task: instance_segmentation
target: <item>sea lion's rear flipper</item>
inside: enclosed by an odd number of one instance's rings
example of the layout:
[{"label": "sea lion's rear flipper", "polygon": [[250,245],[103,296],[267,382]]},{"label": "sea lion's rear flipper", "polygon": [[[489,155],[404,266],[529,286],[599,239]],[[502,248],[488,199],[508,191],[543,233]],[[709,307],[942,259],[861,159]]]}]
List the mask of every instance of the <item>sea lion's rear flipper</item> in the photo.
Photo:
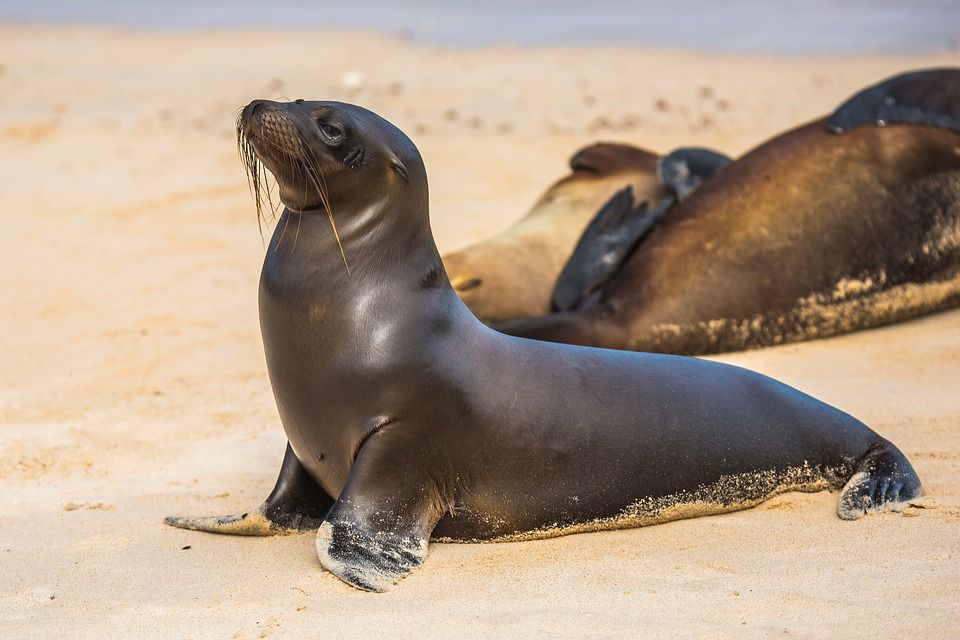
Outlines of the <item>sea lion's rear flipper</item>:
[{"label": "sea lion's rear flipper", "polygon": [[715,171],[729,163],[731,159],[723,154],[709,149],[697,147],[686,147],[677,149],[660,159],[657,166],[657,176],[659,181],[681,201],[685,199],[707,178],[712,175]]},{"label": "sea lion's rear flipper", "polygon": [[895,76],[859,92],[840,106],[827,120],[827,128],[836,133],[841,133],[862,124],[884,125],[898,123],[908,123],[930,125],[960,131],[960,68],[942,68],[910,72]]},{"label": "sea lion's rear flipper", "polygon": [[170,516],[163,521],[167,524],[176,527],[213,533],[254,536],[265,536],[316,529],[334,503],[333,499],[322,489],[302,466],[288,443],[279,476],[273,490],[261,506],[254,511],[237,515],[196,517]]},{"label": "sea lion's rear flipper", "polygon": [[392,442],[388,427],[365,439],[339,498],[317,531],[316,548],[320,562],[326,569],[351,586],[368,591],[383,592],[418,567],[426,558],[430,535],[441,515],[443,500],[438,494],[437,478],[428,472],[419,460],[409,459],[409,441]]},{"label": "sea lion's rear flipper", "polygon": [[896,510],[898,505],[920,496],[921,490],[921,483],[914,469],[903,453],[892,444],[886,441],[881,441],[871,447],[867,453],[857,464],[851,477],[842,490],[838,508],[839,517],[846,520],[855,520],[869,512],[887,509]]}]

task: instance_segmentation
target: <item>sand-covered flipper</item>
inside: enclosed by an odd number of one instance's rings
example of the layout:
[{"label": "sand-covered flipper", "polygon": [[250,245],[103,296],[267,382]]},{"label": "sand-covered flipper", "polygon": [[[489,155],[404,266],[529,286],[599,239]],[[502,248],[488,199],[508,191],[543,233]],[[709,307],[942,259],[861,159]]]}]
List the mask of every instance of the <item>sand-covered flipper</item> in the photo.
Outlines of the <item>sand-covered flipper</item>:
[{"label": "sand-covered flipper", "polygon": [[903,453],[892,444],[885,440],[872,446],[868,452],[857,464],[853,474],[842,490],[838,508],[839,517],[846,520],[855,520],[872,511],[891,510],[896,511],[907,502],[920,496],[921,492],[921,482],[912,466]]}]

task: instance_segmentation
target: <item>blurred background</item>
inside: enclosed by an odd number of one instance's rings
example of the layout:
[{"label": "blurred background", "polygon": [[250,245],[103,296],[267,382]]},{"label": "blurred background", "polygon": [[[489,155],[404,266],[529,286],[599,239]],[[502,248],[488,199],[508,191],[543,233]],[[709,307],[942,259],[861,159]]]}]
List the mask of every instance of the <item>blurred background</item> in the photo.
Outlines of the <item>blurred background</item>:
[{"label": "blurred background", "polygon": [[378,30],[420,41],[451,45],[611,43],[708,50],[800,54],[823,53],[887,52],[900,53],[956,49],[960,44],[960,4],[955,0],[786,0],[772,3],[764,0],[640,2],[625,0],[537,0],[531,1],[489,0],[485,2],[432,0],[369,0],[345,2],[294,0],[267,2],[260,0],[170,0],[163,2],[36,0],[3,0],[0,4],[0,22],[77,23],[168,29],[243,27],[354,28]]},{"label": "blurred background", "polygon": [[425,571],[385,599],[359,597],[316,566],[312,537],[207,539],[161,524],[167,513],[236,513],[259,504],[272,485],[285,443],[265,367],[258,323],[257,285],[269,228],[260,229],[236,146],[235,115],[251,99],[334,99],[365,105],[397,124],[414,139],[428,166],[432,228],[445,253],[494,235],[522,216],[552,182],[566,173],[573,152],[599,140],[621,142],[660,152],[695,144],[738,155],[779,133],[823,116],[863,87],[907,69],[960,65],[960,1],[814,0],[788,2],[680,0],[441,1],[109,0],[0,0],[0,491],[6,508],[0,523],[0,638],[90,637],[185,638],[315,637],[318,627],[346,637],[383,633],[422,640],[433,630],[456,629],[460,637],[726,637],[895,638],[956,637],[960,506],[960,316],[955,312],[845,337],[723,356],[724,360],[775,376],[860,417],[904,448],[940,504],[908,520],[868,519],[854,533],[834,517],[835,495],[791,495],[747,514],[627,531],[512,545],[438,545]]}]

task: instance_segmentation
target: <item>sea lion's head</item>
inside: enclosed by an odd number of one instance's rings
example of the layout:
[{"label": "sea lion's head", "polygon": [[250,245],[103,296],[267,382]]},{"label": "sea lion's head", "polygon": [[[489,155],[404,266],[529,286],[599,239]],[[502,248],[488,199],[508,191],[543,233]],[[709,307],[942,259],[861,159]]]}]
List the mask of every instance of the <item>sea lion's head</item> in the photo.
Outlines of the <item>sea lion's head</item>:
[{"label": "sea lion's head", "polygon": [[264,169],[272,173],[277,182],[279,200],[289,209],[300,212],[314,211],[347,215],[374,207],[391,204],[391,200],[401,193],[407,204],[422,202],[425,212],[427,199],[426,174],[420,154],[411,140],[390,122],[363,107],[337,102],[297,100],[288,102],[255,100],[241,110],[237,124],[238,147],[249,174],[259,213],[262,205],[274,206],[266,183]]}]

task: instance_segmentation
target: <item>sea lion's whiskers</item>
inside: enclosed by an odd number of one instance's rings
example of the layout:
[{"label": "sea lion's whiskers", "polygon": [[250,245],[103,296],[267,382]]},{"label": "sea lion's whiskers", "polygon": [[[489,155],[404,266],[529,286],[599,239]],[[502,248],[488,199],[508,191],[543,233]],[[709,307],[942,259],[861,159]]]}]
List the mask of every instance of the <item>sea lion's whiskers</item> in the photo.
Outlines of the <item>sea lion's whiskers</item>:
[{"label": "sea lion's whiskers", "polygon": [[352,274],[351,272],[339,234],[336,226],[327,194],[328,192],[324,176],[320,166],[319,160],[314,152],[301,140],[301,149],[304,153],[311,161],[309,165],[305,164],[306,173],[313,181],[319,193],[330,223],[348,275]]},{"label": "sea lion's whiskers", "polygon": [[263,190],[265,182],[269,184],[265,169],[257,157],[249,141],[241,130],[239,132],[240,140],[238,144],[241,148],[241,158],[243,162],[250,190],[254,198],[257,215],[258,227],[262,238],[265,219],[263,215],[264,197]]},{"label": "sea lion's whiskers", "polygon": [[[272,198],[271,182],[267,181],[267,196],[271,209],[271,217],[274,222],[277,220],[277,213],[279,210],[282,203],[279,196],[279,183],[277,183],[278,195],[278,202],[274,205]],[[288,159],[289,164],[293,169],[293,163]],[[265,174],[268,173],[264,169]]]},{"label": "sea lion's whiskers", "polygon": [[[257,159],[262,175],[263,184],[265,188],[265,195],[266,203],[269,207],[271,211],[271,217],[276,221],[276,208],[272,200],[270,176],[264,164]],[[264,135],[265,129],[263,121],[259,119],[258,123],[259,127],[259,139],[270,142],[270,138]],[[251,149],[255,158],[256,154],[254,149]]]},{"label": "sea lion's whiskers", "polygon": [[251,158],[251,153],[250,144],[243,130],[243,115],[242,109],[237,118],[236,128],[237,142],[237,151],[243,165],[248,184],[248,188],[255,200],[257,215],[258,228],[263,241],[263,227],[261,217],[259,202],[257,195],[258,186],[253,185],[256,179],[254,176],[255,170],[254,168],[255,160]]},{"label": "sea lion's whiskers", "polygon": [[[284,220],[284,224],[282,228],[278,237],[275,249],[281,245],[287,229],[289,227],[290,219],[290,214]],[[292,173],[295,168],[293,159],[288,156],[287,158],[287,162],[290,167]],[[306,191],[306,182],[305,178],[303,182],[304,188],[304,194]]]},{"label": "sea lion's whiskers", "polygon": [[[307,199],[308,188],[311,184],[317,191],[322,205],[326,213],[348,276],[351,271],[333,214],[328,195],[328,190],[319,159],[313,150],[306,144],[301,136],[297,136],[297,148],[293,150],[281,146],[269,132],[262,121],[256,121],[257,140],[273,149],[287,162],[291,170],[291,175],[297,173],[298,165],[303,174],[303,201]],[[254,198],[257,212],[258,226],[262,238],[265,219],[262,209],[266,206],[270,208],[272,221],[277,221],[277,206],[273,201],[273,192],[268,170],[260,160],[244,129],[242,112],[237,119],[237,139],[238,151],[245,168],[249,186]],[[291,253],[295,250],[300,230],[302,219],[298,217],[296,233],[291,248]],[[289,224],[289,217],[280,233],[281,240]]]},{"label": "sea lion's whiskers", "polygon": [[240,128],[238,130],[238,143],[241,149],[241,158],[247,174],[248,183],[255,201],[259,225],[265,220],[262,210],[264,205],[264,190],[265,184],[269,185],[266,171],[256,154],[252,144]]},{"label": "sea lion's whiskers", "polygon": [[[305,162],[304,158],[295,155],[287,149],[280,146],[275,140],[270,137],[260,135],[261,142],[269,146],[282,157],[289,167],[291,175],[298,174],[297,167],[305,175],[302,184],[303,189],[302,196],[302,200],[306,201],[307,191],[309,184],[307,180],[307,172],[304,166]],[[291,255],[295,250],[296,246],[299,237],[299,233],[302,220],[299,216],[303,214],[297,210],[298,217],[297,230],[290,251]],[[281,233],[281,240],[289,223],[290,216],[289,215]],[[302,140],[300,144],[302,152]],[[267,171],[264,167],[264,175]],[[320,198],[323,199],[323,193]],[[275,246],[279,246],[279,242]]]},{"label": "sea lion's whiskers", "polygon": [[282,226],[276,245],[278,248],[282,242],[284,236],[287,228],[289,225],[290,216],[288,216],[284,221],[283,228]]},{"label": "sea lion's whiskers", "polygon": [[290,252],[292,255],[295,250],[298,239],[302,223],[302,219],[303,213],[299,211],[297,213],[297,225],[293,242],[291,248]]}]

